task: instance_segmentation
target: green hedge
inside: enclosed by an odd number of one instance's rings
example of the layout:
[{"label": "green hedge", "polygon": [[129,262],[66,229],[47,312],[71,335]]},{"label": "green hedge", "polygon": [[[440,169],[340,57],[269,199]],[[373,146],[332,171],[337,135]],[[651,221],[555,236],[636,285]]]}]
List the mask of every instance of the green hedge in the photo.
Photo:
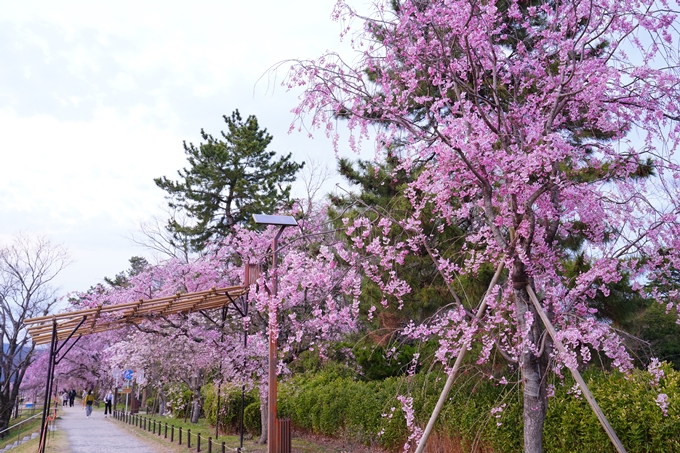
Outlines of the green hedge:
[{"label": "green hedge", "polygon": [[[673,371],[670,365],[664,364],[665,377],[656,385],[652,385],[653,377],[647,372],[637,370],[627,376],[620,373],[602,374],[592,374],[587,381],[595,398],[628,452],[680,452],[680,372]],[[567,394],[567,388],[560,388],[551,402],[546,423],[545,438],[546,452],[595,452],[602,453],[615,451],[584,398],[577,398]],[[664,416],[655,399],[662,393],[668,396],[668,416]]]},{"label": "green hedge", "polygon": [[[241,399],[241,387],[225,384],[220,387],[219,415],[218,416],[217,397],[217,391],[218,387],[211,383],[205,386],[201,390],[203,401],[203,411],[209,423],[214,426],[219,418],[220,428],[227,432],[237,432],[240,421]],[[255,401],[254,392],[252,391],[245,394],[245,406],[249,405]]]},{"label": "green hedge", "polygon": [[262,427],[261,422],[261,418],[260,403],[259,398],[257,400],[246,407],[244,411],[244,427],[252,436],[256,437],[261,435],[261,431]]},{"label": "green hedge", "polygon": [[[425,426],[447,376],[434,373],[366,382],[358,381],[349,376],[332,371],[296,376],[280,385],[279,408],[281,416],[291,417],[295,426],[314,433],[348,438],[369,445],[376,445],[392,451],[400,451],[409,433],[396,395],[412,396],[418,424]],[[628,375],[598,372],[585,375],[589,387],[629,453],[645,452],[680,452],[680,374],[664,364],[665,378],[653,387],[652,376],[647,372],[637,370]],[[438,421],[437,431],[460,442],[464,452],[483,445],[486,450],[506,453],[522,451],[522,396],[518,385],[500,385],[469,371],[460,376]],[[568,377],[563,384],[556,384],[554,397],[550,398],[544,433],[545,453],[603,453],[615,451],[584,398],[576,396],[571,390],[573,383]],[[654,399],[662,392],[668,396],[668,416],[664,416]],[[502,413],[492,414],[491,409],[503,406]]]}]

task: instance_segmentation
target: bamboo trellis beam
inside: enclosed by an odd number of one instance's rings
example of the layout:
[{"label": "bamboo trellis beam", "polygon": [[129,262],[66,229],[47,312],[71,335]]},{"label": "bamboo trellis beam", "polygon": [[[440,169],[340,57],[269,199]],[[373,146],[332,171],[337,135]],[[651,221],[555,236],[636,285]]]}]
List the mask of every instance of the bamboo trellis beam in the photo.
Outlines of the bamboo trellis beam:
[{"label": "bamboo trellis beam", "polygon": [[138,324],[147,319],[181,313],[188,313],[219,308],[229,303],[234,299],[244,295],[248,290],[248,286],[233,286],[218,289],[214,287],[209,290],[183,294],[179,293],[154,299],[140,299],[136,301],[119,304],[105,305],[53,315],[32,318],[25,321],[28,332],[36,344],[45,344],[51,341],[53,326],[52,321],[56,321],[57,341],[64,340],[85,317],[85,321],[77,328],[76,335],[84,335],[116,329],[134,324]]}]

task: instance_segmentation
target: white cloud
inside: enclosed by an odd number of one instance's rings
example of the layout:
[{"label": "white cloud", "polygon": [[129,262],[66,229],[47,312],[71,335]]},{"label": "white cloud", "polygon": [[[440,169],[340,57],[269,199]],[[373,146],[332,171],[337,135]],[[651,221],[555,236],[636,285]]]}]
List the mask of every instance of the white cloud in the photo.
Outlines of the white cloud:
[{"label": "white cloud", "polygon": [[272,148],[282,153],[292,152],[298,161],[308,156],[335,164],[330,142],[324,138],[309,140],[302,134],[287,134],[297,96],[276,86],[273,95],[265,80],[255,87],[258,78],[272,65],[285,59],[315,57],[329,49],[348,49],[338,41],[339,26],[329,19],[335,0],[305,1],[300,0],[247,2],[239,1],[118,1],[28,1],[4,3],[0,25],[0,131],[0,168],[0,214],[4,220],[0,238],[22,230],[46,233],[69,248],[76,262],[60,280],[65,290],[83,290],[106,276],[113,276],[127,267],[127,257],[146,253],[126,241],[139,221],[159,213],[165,199],[152,179],[164,175],[171,177],[185,164],[182,140],[198,142],[200,128],[217,135],[224,125],[221,116],[238,108],[243,115],[255,114],[274,137]]}]

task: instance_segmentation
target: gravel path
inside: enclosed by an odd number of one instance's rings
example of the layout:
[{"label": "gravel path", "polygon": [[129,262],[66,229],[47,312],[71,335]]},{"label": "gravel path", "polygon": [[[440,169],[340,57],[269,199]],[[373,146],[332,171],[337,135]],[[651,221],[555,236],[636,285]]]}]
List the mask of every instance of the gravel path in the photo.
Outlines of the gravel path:
[{"label": "gravel path", "polygon": [[166,453],[171,451],[150,443],[124,428],[113,419],[104,419],[103,409],[95,409],[90,417],[86,419],[85,410],[77,404],[72,408],[60,406],[58,414],[61,418],[58,422],[58,429],[66,433],[70,447],[69,453],[117,453],[121,452],[148,453]]}]

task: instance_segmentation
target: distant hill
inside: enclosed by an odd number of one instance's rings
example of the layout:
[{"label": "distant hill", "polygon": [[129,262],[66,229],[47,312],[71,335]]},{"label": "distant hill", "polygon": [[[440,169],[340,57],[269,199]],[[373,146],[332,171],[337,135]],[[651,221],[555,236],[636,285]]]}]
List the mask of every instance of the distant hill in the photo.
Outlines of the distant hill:
[{"label": "distant hill", "polygon": [[[16,365],[22,361],[30,351],[31,350],[30,346],[28,346],[20,349],[18,353],[14,356],[14,364]],[[0,382],[4,381],[5,377],[3,375],[3,371],[0,367]],[[8,349],[8,345],[7,345],[3,343],[3,352],[5,352],[6,353]]]}]

